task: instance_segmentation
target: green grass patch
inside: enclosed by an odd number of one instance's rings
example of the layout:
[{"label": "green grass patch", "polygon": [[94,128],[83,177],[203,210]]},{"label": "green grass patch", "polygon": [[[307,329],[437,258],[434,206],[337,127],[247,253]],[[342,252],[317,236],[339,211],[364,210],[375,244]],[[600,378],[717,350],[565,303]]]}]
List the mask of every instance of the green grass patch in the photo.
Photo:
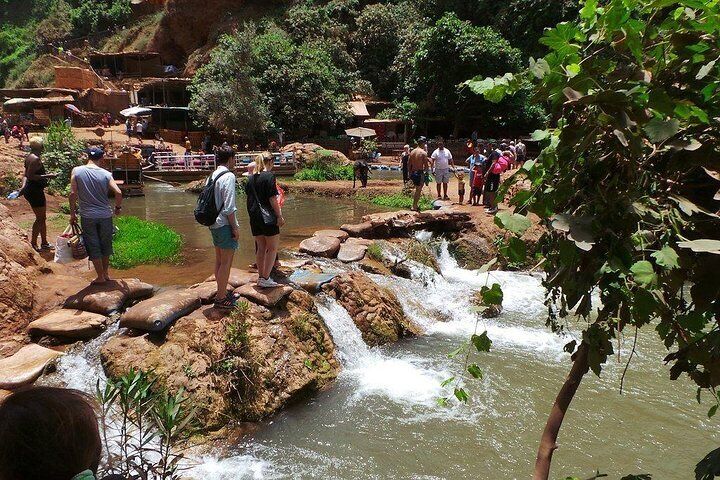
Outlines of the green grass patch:
[{"label": "green grass patch", "polygon": [[115,218],[115,224],[118,228],[113,243],[114,252],[110,260],[111,267],[118,269],[127,269],[138,265],[145,264],[168,262],[177,262],[183,242],[182,237],[167,226],[160,223],[147,221],[131,216],[123,216]]},{"label": "green grass patch", "polygon": [[347,180],[353,180],[353,165],[338,165],[316,164],[311,167],[301,169],[294,177],[295,180],[306,181],[316,181]]},{"label": "green grass patch", "polygon": [[366,255],[371,259],[380,262],[384,261],[384,255],[382,249],[378,243],[372,243],[367,247]]},{"label": "green grass patch", "polygon": [[[413,197],[401,193],[397,193],[390,195],[379,195],[371,197],[360,195],[356,196],[359,200],[366,201],[375,205],[399,209],[411,209],[413,205]],[[433,209],[432,199],[427,196],[421,196],[419,203],[419,207],[421,211]]]}]

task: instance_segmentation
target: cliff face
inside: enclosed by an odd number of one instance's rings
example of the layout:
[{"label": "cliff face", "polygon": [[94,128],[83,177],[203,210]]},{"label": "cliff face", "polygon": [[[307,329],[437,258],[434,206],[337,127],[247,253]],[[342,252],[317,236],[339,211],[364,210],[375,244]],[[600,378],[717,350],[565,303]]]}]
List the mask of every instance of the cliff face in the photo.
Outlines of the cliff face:
[{"label": "cliff face", "polygon": [[148,50],[160,52],[165,62],[177,65],[187,65],[186,74],[191,74],[203,60],[221,33],[229,32],[241,25],[244,21],[275,16],[281,13],[290,0],[167,0],[160,25],[148,46]]}]

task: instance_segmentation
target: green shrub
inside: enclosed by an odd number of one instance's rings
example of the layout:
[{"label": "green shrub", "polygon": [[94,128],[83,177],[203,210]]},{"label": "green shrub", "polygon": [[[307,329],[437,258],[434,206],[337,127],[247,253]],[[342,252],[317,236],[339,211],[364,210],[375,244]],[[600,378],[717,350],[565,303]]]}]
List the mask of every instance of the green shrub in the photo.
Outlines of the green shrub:
[{"label": "green shrub", "polygon": [[378,243],[372,243],[367,247],[366,255],[371,259],[380,262],[384,261],[384,257],[382,249]]},{"label": "green shrub", "polygon": [[[400,193],[389,195],[379,195],[369,199],[370,203],[375,205],[401,209],[410,209],[413,205],[413,199],[411,196]],[[421,211],[433,209],[432,198],[425,196],[421,196],[418,207]]]},{"label": "green shrub", "polygon": [[10,193],[19,189],[21,185],[21,180],[12,172],[7,172],[4,176],[0,178],[0,196],[5,197]]},{"label": "green shrub", "polygon": [[62,194],[66,194],[69,186],[71,173],[73,168],[82,164],[82,154],[84,150],[84,144],[75,137],[70,127],[65,122],[53,122],[46,128],[44,146],[42,157],[45,165],[49,171],[58,175],[58,176],[49,182],[49,191]]},{"label": "green shrub", "polygon": [[302,169],[294,175],[295,180],[306,181],[316,181],[345,180],[353,180],[353,165],[347,165],[315,164],[311,167]]},{"label": "green shrub", "polygon": [[69,215],[70,213],[70,207],[69,202],[64,202],[59,205],[59,211],[64,214]]},{"label": "green shrub", "polygon": [[177,261],[183,243],[182,236],[163,224],[142,220],[136,217],[128,216],[123,216],[114,219],[118,230],[113,242],[114,253],[110,259],[111,267],[119,269],[127,269],[142,264]]}]

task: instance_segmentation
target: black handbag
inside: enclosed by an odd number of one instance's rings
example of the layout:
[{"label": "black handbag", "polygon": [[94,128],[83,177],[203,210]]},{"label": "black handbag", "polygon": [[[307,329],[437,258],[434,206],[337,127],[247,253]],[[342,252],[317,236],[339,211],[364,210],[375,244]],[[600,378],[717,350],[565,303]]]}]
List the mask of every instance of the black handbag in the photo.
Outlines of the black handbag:
[{"label": "black handbag", "polygon": [[252,184],[251,188],[253,196],[255,197],[256,203],[263,219],[263,223],[267,226],[273,226],[277,225],[277,218],[274,211],[264,206],[260,201],[255,189],[255,182],[249,182],[248,183],[249,187]]}]

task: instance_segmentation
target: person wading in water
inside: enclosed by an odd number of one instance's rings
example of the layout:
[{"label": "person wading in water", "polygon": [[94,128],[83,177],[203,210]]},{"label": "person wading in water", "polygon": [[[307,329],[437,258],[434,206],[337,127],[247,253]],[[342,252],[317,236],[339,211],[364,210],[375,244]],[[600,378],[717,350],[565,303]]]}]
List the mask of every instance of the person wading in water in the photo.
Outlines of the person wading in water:
[{"label": "person wading in water", "polygon": [[[57,176],[54,174],[47,174],[41,158],[40,159],[43,148],[43,139],[40,137],[33,137],[29,142],[31,151],[25,159],[23,183],[19,192],[29,203],[35,215],[35,220],[32,226],[32,230],[30,240],[31,245],[36,251],[49,249],[53,247],[47,240],[46,213],[46,199],[44,191],[47,185],[48,180]],[[39,249],[37,245],[37,239],[39,235],[42,241]]]},{"label": "person wading in water", "polygon": [[425,182],[426,173],[429,167],[429,162],[426,149],[426,140],[422,137],[418,142],[417,147],[410,152],[408,162],[409,177],[415,187],[412,210],[419,211],[419,203],[422,193],[423,186]]}]

